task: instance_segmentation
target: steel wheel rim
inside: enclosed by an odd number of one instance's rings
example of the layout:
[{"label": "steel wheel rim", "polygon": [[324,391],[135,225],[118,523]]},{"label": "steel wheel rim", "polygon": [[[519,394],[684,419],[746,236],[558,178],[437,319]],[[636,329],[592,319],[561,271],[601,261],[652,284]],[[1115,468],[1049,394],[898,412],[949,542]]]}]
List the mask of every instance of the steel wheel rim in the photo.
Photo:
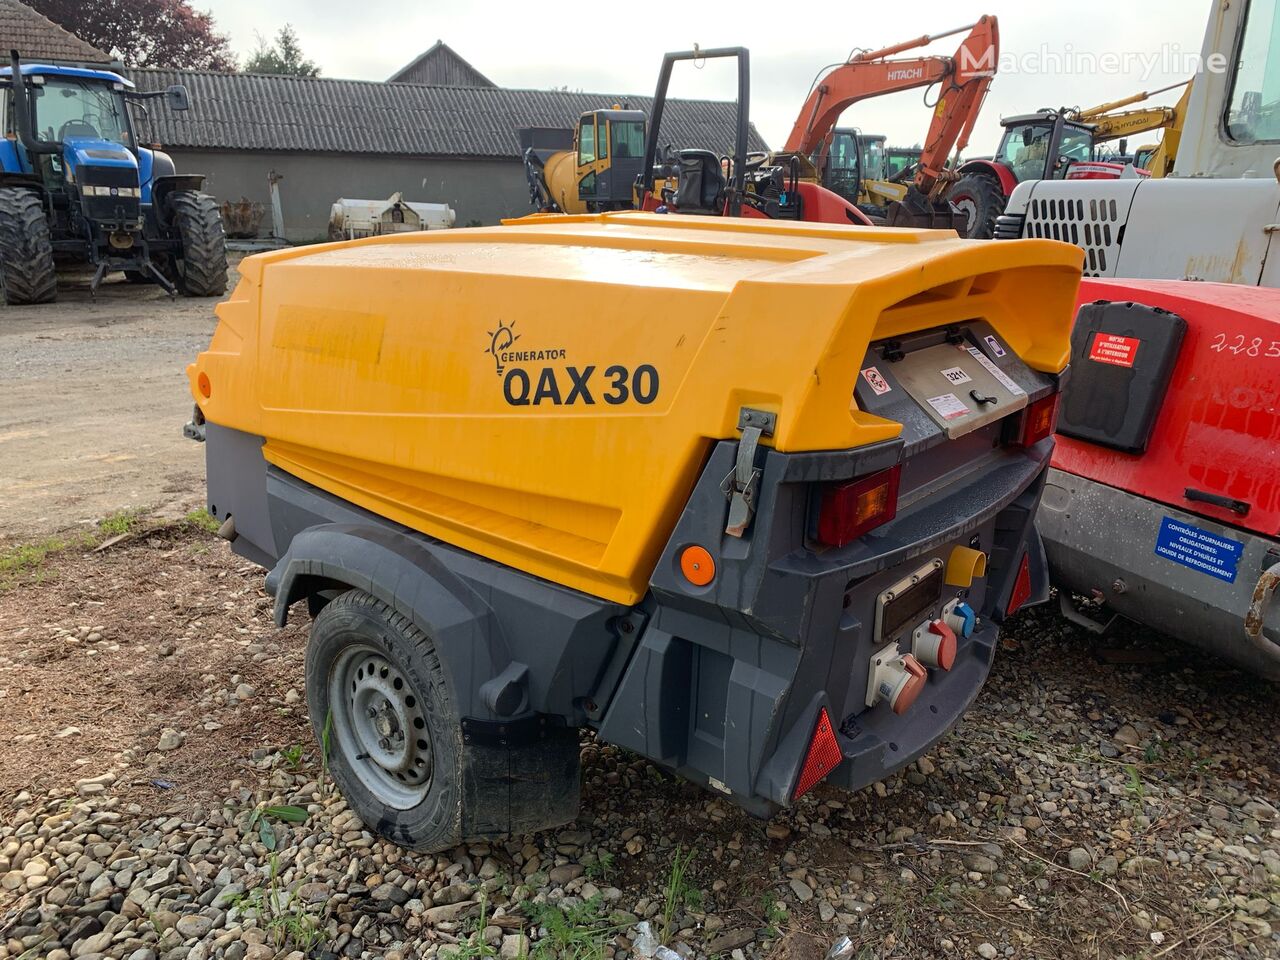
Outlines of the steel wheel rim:
[{"label": "steel wheel rim", "polygon": [[343,650],[334,662],[329,679],[329,703],[333,715],[332,734],[351,771],[382,804],[398,809],[409,809],[419,804],[430,790],[434,768],[434,752],[420,691],[415,690],[403,672],[382,652],[366,644],[354,644]]}]

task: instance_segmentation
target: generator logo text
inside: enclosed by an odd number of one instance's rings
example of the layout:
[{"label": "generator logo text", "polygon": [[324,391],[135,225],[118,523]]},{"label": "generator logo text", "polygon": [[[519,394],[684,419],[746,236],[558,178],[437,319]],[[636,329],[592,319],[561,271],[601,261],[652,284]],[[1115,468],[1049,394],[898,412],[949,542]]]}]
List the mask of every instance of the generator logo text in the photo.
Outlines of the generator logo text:
[{"label": "generator logo text", "polygon": [[660,384],[659,373],[654,365],[645,363],[632,367],[622,364],[571,364],[560,362],[567,360],[567,350],[562,347],[539,349],[515,349],[522,335],[515,330],[516,320],[508,323],[500,321],[496,329],[487,333],[490,342],[483,352],[493,357],[497,376],[502,379],[504,399],[510,406],[569,405],[595,405],[598,400],[610,405],[618,405],[632,400],[647,405],[656,401]]}]

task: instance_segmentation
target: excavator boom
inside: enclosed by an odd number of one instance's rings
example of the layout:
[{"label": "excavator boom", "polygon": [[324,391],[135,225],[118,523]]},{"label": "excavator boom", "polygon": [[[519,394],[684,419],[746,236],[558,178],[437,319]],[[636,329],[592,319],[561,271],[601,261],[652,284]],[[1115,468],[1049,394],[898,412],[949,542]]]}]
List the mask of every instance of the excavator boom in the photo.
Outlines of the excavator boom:
[{"label": "excavator boom", "polygon": [[[854,103],[894,92],[941,84],[931,125],[914,185],[925,194],[932,192],[953,148],[964,149],[999,61],[999,43],[997,18],[989,15],[970,25],[938,35],[927,35],[877,50],[858,54],[832,70],[811,90],[782,152],[801,155],[811,154],[829,137],[841,114]],[[953,57],[931,56],[889,59],[894,55],[965,31],[969,31]]]},{"label": "excavator boom", "polygon": [[1176,117],[1174,107],[1157,107],[1121,112],[1103,116],[1095,120],[1089,121],[1093,128],[1095,143],[1107,141],[1168,127],[1173,123]]},{"label": "excavator boom", "polygon": [[1154,96],[1188,85],[1192,81],[1186,80],[1156,90],[1140,92],[1118,100],[1081,110],[1072,111],[1073,119],[1089,122],[1127,106],[1142,102]]}]

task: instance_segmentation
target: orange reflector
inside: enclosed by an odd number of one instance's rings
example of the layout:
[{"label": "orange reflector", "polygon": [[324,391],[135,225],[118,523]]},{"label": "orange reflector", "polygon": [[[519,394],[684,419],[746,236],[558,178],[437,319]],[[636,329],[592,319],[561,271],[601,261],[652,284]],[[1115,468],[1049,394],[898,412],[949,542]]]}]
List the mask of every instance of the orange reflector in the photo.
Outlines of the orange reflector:
[{"label": "orange reflector", "polygon": [[715,575],[715,564],[711,555],[703,546],[693,545],[684,549],[680,556],[680,567],[683,574],[693,585],[704,586],[710,583]]},{"label": "orange reflector", "polygon": [[1019,570],[1010,598],[1006,613],[1010,616],[1025,603],[1031,596],[1031,585],[1029,569],[1029,559],[1028,554],[1024,553],[1021,562]]},{"label": "orange reflector", "polygon": [[819,713],[812,739],[793,794],[793,799],[797,799],[807,792],[840,764],[844,760],[826,708],[822,708]]},{"label": "orange reflector", "polygon": [[211,397],[211,383],[207,373],[201,372],[197,379],[197,384],[200,394],[207,399]]}]

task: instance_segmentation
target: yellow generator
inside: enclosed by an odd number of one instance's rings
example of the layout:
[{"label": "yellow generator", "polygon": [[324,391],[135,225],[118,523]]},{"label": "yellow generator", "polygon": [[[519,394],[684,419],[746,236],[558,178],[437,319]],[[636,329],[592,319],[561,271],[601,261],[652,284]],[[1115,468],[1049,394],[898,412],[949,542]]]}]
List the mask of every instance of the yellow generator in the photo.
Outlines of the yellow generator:
[{"label": "yellow generator", "polygon": [[1047,597],[1044,555],[1032,522],[1044,481],[1081,262],[1079,249],[1047,240],[981,245],[948,233],[629,213],[534,217],[502,227],[381,237],[249,257],[208,347],[187,369],[197,409],[187,432],[207,443],[208,505],[236,552],[263,565],[279,625],[300,602],[313,618],[305,671],[309,710],[335,778],[361,820],[396,843],[435,851],[477,837],[536,830],[571,820],[578,806],[579,728],[639,753],[762,816],[792,805],[819,783],[856,790],[915,760],[956,723],[986,680],[1004,618]]}]

